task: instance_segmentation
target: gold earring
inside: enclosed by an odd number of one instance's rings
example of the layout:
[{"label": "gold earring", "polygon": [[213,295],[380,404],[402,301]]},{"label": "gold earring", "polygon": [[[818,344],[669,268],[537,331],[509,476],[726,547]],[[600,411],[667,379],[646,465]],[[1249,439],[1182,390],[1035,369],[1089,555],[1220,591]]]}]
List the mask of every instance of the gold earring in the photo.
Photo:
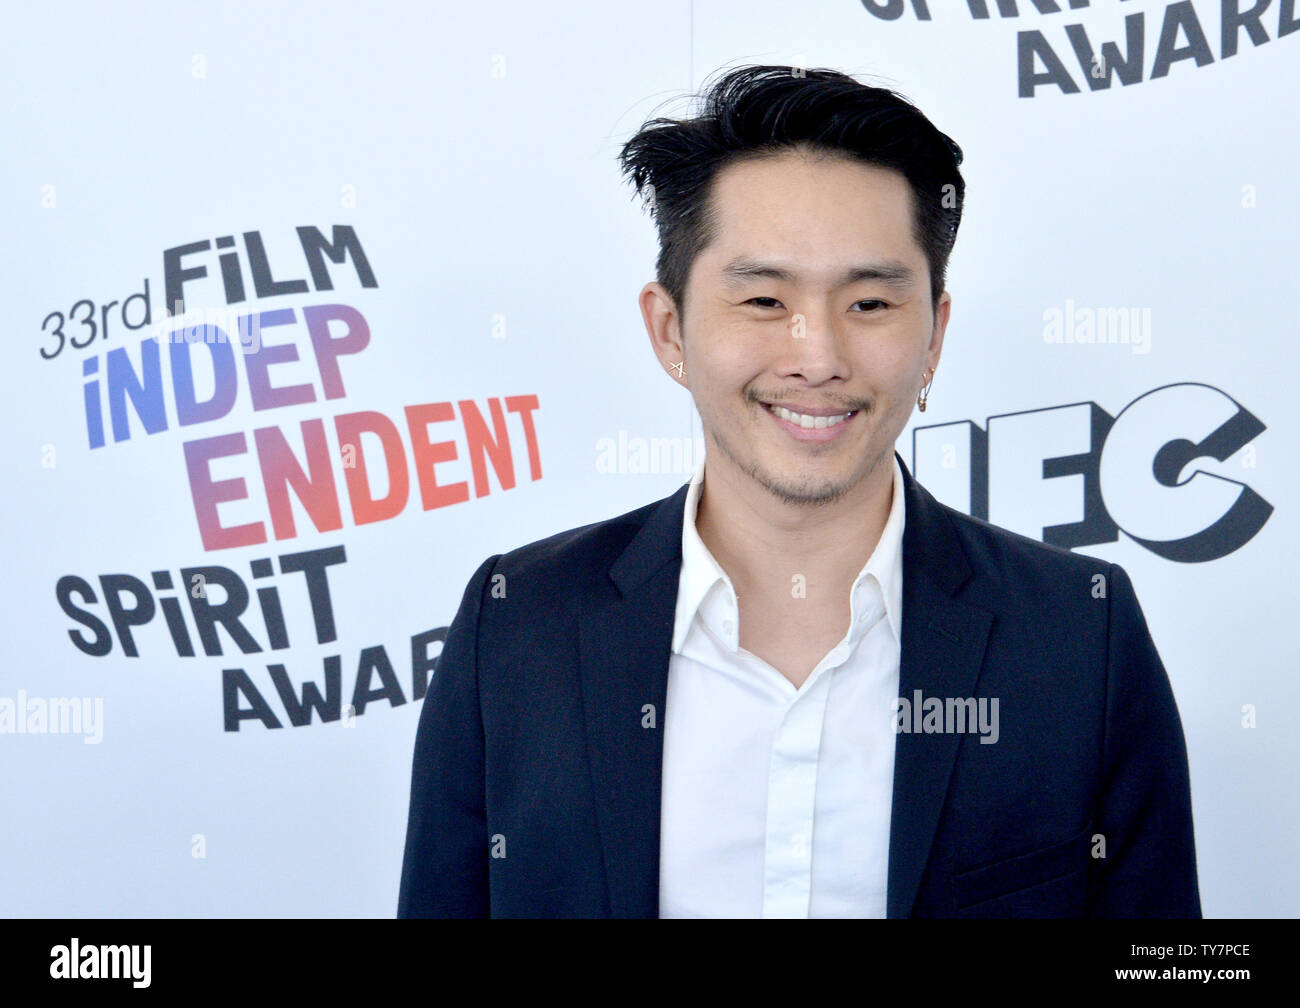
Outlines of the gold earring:
[{"label": "gold earring", "polygon": [[679,378],[684,377],[684,361],[670,364],[670,369],[675,369]]},{"label": "gold earring", "polygon": [[933,380],[934,370],[927,368],[925,372],[929,377],[925,386],[918,395],[917,404],[921,412],[926,411],[928,396]]}]

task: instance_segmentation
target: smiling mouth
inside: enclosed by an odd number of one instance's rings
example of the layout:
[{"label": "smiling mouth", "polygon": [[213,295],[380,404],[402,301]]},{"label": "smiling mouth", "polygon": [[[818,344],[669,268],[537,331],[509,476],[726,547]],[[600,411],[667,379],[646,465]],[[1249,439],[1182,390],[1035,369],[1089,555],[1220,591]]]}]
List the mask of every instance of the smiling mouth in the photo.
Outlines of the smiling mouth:
[{"label": "smiling mouth", "polygon": [[855,410],[829,415],[823,415],[815,413],[802,413],[779,406],[767,403],[762,403],[763,407],[776,416],[790,423],[805,429],[822,429],[839,426],[856,415],[860,411]]}]

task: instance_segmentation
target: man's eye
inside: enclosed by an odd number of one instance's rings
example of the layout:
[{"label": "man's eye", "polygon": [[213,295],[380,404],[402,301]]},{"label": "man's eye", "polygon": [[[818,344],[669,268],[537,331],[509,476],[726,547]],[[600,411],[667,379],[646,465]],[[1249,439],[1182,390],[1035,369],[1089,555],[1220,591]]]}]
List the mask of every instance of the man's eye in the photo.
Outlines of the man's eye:
[{"label": "man's eye", "polygon": [[[888,308],[887,304],[877,299],[866,299],[855,303],[855,305],[872,305],[877,306],[881,309]],[[869,310],[864,313],[871,313]]]},{"label": "man's eye", "polygon": [[[769,297],[757,297],[748,299],[747,304],[754,304],[758,307],[763,308],[775,308],[780,306],[780,302],[777,299]],[[771,302],[761,304],[758,302]]]}]

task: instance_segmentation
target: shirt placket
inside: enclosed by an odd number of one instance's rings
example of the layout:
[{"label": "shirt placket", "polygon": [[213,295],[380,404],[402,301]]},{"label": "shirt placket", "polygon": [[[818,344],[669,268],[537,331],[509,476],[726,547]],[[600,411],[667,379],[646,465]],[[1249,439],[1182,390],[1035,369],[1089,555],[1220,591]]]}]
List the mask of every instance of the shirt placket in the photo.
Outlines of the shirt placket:
[{"label": "shirt placket", "polygon": [[778,727],[773,742],[769,776],[764,865],[763,917],[807,917],[810,910],[814,819],[817,777],[823,723],[829,688],[829,676],[818,669],[802,691],[793,698]]}]

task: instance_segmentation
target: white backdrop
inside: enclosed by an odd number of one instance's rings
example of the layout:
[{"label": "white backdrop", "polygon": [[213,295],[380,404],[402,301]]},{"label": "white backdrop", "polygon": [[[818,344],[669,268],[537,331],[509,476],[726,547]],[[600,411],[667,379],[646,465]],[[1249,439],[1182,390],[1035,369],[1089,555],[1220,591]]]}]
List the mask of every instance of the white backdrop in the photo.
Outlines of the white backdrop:
[{"label": "white backdrop", "polygon": [[[655,235],[614,161],[620,144],[650,115],[672,110],[718,68],[748,61],[834,67],[904,92],[964,148],[969,201],[949,273],[955,308],[929,408],[898,441],[904,458],[939,497],[1031,536],[1078,523],[1077,548],[1127,567],[1172,680],[1188,738],[1203,903],[1207,916],[1295,916],[1299,902],[1295,618],[1296,516],[1295,291],[1300,13],[1281,0],[1223,38],[1223,1],[1036,3],[695,0],[641,8],[572,1],[541,5],[308,4],[29,4],[6,12],[0,82],[10,99],[0,171],[6,238],[2,284],[8,332],[3,404],[7,555],[0,696],[0,913],[18,916],[391,916],[396,904],[420,672],[411,650],[431,660],[471,572],[488,555],[664,497],[690,478],[691,456],[650,466],[647,449],[692,447],[701,434],[690,400],[652,358],[634,298],[653,270]],[[162,341],[152,372],[142,319],[164,323],[171,249],[171,273],[187,308],[236,333],[235,316],[261,312],[260,340],[283,347],[260,375],[209,344]],[[1168,443],[1200,444],[1217,431],[1226,448],[1165,449],[1180,485],[1156,484],[1151,459]],[[1144,44],[1127,84],[1104,84],[1140,25]],[[315,238],[354,242],[340,263],[310,252]],[[290,718],[306,683],[321,690],[321,712]],[[194,612],[228,616],[205,650]],[[1126,342],[1086,342],[1123,315]],[[311,506],[281,489],[297,465]],[[1074,41],[1107,56],[1082,70]],[[184,362],[192,361],[196,404],[187,410]],[[1257,505],[1215,528],[1239,497]],[[361,517],[355,500],[392,500]],[[244,284],[233,305],[224,276]]]}]

